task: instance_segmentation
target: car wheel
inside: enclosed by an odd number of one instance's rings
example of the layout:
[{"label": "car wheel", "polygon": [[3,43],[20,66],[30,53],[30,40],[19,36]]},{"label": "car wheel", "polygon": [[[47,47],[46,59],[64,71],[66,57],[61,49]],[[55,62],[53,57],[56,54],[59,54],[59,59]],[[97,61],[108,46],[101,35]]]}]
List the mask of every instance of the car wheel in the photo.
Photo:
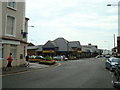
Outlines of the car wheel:
[{"label": "car wheel", "polygon": [[107,67],[104,68],[109,69]]},{"label": "car wheel", "polygon": [[114,73],[115,77],[117,75],[115,70]]},{"label": "car wheel", "polygon": [[113,71],[112,67],[110,67],[110,71]]}]

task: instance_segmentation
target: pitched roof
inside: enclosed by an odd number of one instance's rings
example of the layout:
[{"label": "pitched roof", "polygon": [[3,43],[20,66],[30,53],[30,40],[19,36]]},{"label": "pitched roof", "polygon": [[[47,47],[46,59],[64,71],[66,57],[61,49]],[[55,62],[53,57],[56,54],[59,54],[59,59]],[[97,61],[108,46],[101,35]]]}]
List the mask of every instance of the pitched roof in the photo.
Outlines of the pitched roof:
[{"label": "pitched roof", "polygon": [[65,39],[61,37],[62,38],[58,38],[54,40],[54,41],[59,48],[59,51],[67,51],[68,45],[68,41]]},{"label": "pitched roof", "polygon": [[100,50],[98,50],[96,45],[82,45],[82,51],[89,52],[87,51],[94,52],[98,52]]},{"label": "pitched roof", "polygon": [[69,47],[72,47],[81,48],[81,45],[79,41],[70,41],[69,43]]},{"label": "pitched roof", "polygon": [[35,51],[42,51],[42,49],[43,45],[39,45],[37,50]]},{"label": "pitched roof", "polygon": [[53,48],[58,47],[54,41],[50,41],[50,40],[42,47],[45,48]]},{"label": "pitched roof", "polygon": [[29,43],[28,46],[36,46],[32,43]]},{"label": "pitched roof", "polygon": [[38,49],[39,45],[35,45],[37,46],[28,46],[27,49],[29,50],[34,49]]}]

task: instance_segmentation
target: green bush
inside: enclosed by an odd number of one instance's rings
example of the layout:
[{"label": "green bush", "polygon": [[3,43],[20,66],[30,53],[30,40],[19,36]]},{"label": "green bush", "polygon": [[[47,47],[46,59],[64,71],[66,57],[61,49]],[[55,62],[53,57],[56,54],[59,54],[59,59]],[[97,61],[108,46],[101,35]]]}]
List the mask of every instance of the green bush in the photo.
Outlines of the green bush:
[{"label": "green bush", "polygon": [[49,60],[48,61],[53,59],[49,56],[47,56],[46,55],[45,60]]}]

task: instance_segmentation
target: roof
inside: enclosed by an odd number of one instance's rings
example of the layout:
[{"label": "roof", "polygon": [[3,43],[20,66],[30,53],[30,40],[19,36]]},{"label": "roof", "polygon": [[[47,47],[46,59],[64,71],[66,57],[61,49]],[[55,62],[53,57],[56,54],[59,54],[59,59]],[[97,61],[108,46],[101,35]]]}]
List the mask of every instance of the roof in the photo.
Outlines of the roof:
[{"label": "roof", "polygon": [[42,49],[43,45],[39,45],[37,50],[35,51],[42,51]]},{"label": "roof", "polygon": [[82,45],[82,51],[86,52],[90,51],[91,52],[99,52],[99,50],[98,50],[96,45]]},{"label": "roof", "polygon": [[70,41],[69,43],[69,47],[72,47],[81,48],[81,45],[79,41]]},{"label": "roof", "polygon": [[29,50],[38,49],[39,45],[35,46],[28,46],[27,49]]},{"label": "roof", "polygon": [[28,46],[36,46],[32,43],[29,43]]},{"label": "roof", "polygon": [[58,47],[54,41],[50,41],[50,40],[42,47],[45,48],[54,48]]},{"label": "roof", "polygon": [[59,51],[67,51],[68,45],[68,41],[65,39],[61,37],[62,38],[58,38],[54,40],[54,41],[59,48]]}]

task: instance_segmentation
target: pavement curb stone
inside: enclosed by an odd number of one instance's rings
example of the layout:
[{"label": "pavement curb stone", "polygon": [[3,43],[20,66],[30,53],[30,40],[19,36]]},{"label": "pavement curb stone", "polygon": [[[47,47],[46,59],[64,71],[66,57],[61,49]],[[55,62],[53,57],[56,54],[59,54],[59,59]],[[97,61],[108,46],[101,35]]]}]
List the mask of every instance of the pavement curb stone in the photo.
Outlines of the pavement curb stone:
[{"label": "pavement curb stone", "polygon": [[40,65],[45,67],[40,67],[40,66],[35,68],[36,67],[29,67],[21,66],[14,68],[12,68],[14,69],[10,71],[6,71],[2,70],[2,74],[0,74],[0,76],[3,76],[11,74],[15,74],[25,72],[34,70],[43,69],[55,66],[58,66],[60,64],[56,62],[54,65],[48,65],[40,64]]}]

